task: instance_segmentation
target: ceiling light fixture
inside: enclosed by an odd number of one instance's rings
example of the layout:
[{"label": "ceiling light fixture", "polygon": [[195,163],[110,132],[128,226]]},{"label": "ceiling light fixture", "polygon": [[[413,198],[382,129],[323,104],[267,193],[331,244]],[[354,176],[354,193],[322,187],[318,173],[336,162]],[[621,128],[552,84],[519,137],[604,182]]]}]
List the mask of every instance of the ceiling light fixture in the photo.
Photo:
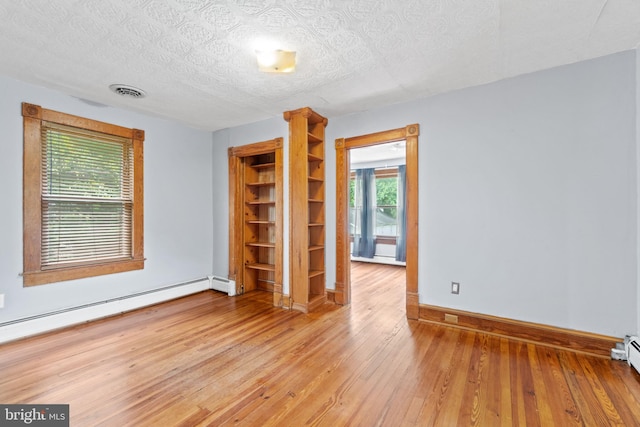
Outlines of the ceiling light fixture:
[{"label": "ceiling light fixture", "polygon": [[259,70],[263,72],[278,73],[290,73],[295,70],[296,60],[296,52],[279,50],[263,51],[256,50],[256,53]]}]

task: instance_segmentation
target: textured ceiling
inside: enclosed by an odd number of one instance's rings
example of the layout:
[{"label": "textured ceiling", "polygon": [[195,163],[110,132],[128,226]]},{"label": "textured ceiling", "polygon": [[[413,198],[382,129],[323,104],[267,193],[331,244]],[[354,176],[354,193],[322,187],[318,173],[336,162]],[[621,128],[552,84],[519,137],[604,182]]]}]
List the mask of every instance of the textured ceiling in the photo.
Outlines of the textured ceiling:
[{"label": "textured ceiling", "polygon": [[[0,0],[0,74],[54,89],[95,102],[142,111],[178,121],[200,129],[214,130],[279,116],[286,110],[310,106],[328,118],[422,97],[634,48],[640,40],[640,0],[201,0]],[[254,52],[259,38],[277,42],[280,48],[297,51],[297,72],[285,75],[258,73]],[[148,92],[145,99],[124,98],[109,91],[108,86],[114,83],[133,85]]]}]

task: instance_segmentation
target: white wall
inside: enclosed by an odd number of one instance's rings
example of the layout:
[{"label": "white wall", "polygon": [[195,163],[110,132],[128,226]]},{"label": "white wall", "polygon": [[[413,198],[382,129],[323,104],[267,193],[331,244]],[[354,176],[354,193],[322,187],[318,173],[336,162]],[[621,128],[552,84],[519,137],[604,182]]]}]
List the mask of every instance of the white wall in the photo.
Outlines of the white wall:
[{"label": "white wall", "polygon": [[[326,257],[328,289],[335,285],[335,158],[334,140],[420,123],[421,129],[419,148],[419,302],[429,304],[620,337],[640,329],[640,303],[638,295],[637,229],[636,90],[636,53],[631,51],[420,100],[342,117],[330,118],[326,133],[327,246]],[[284,136],[287,155],[288,125],[280,116],[267,121],[214,133],[214,143],[233,146]],[[214,273],[227,274],[227,240],[215,239],[215,253],[220,255]],[[226,182],[226,169],[216,163],[213,182]],[[227,223],[228,207],[216,210],[215,219]],[[450,281],[461,282],[461,295],[450,295]]]},{"label": "white wall", "polygon": [[[420,123],[421,129],[419,148],[419,284],[420,302],[458,309],[621,337],[640,329],[640,301],[638,295],[637,230],[636,109],[636,52],[626,52],[417,101],[331,119],[326,130],[327,220],[327,287],[334,288],[335,278],[335,178],[334,140]],[[227,147],[284,136],[287,153],[287,124],[280,116],[271,120],[220,132],[213,136]],[[226,274],[228,258],[225,253],[228,241],[217,238],[215,252],[222,254],[215,274]],[[226,182],[226,168],[214,168],[215,182]],[[461,282],[460,296],[449,294],[451,281]],[[226,222],[226,208],[218,212]]]},{"label": "white wall", "polygon": [[[419,302],[516,319],[617,336],[638,330],[637,238],[636,103],[636,52],[626,52],[417,101],[328,120],[327,134],[327,190],[335,192],[335,156],[333,140],[420,123],[419,148]],[[329,195],[327,205],[327,242],[335,241],[335,199]],[[335,286],[335,253],[327,250],[327,285]],[[450,295],[450,281],[461,282],[461,295]]]},{"label": "white wall", "polygon": [[[211,133],[192,129],[167,121],[113,108],[91,106],[72,97],[0,76],[0,128],[4,131],[0,147],[0,173],[2,209],[0,209],[0,293],[5,293],[5,308],[0,309],[0,323],[57,310],[105,300],[203,277],[212,273],[213,250],[212,245],[212,159]],[[22,269],[22,128],[21,102],[29,102],[46,108],[144,130],[146,134],[144,146],[144,169],[145,223],[144,231],[146,264],[144,270],[25,288],[19,275]]]},{"label": "white wall", "polygon": [[[638,255],[640,255],[640,167],[637,166],[640,165],[640,83],[640,56],[637,49],[636,52],[636,79],[635,84],[636,102],[636,106],[635,110],[636,114],[636,151],[635,155],[636,161],[636,167],[637,181],[636,190],[637,222],[638,220],[636,231],[636,259],[638,259]],[[637,262],[637,273],[636,277],[637,289],[637,327],[634,335],[640,335],[640,261]]]},{"label": "white wall", "polygon": [[[623,53],[390,107],[329,119],[326,156],[327,194],[327,287],[335,286],[335,156],[333,140],[420,123],[419,160],[419,245],[419,284],[420,302],[616,336],[640,331],[640,300],[638,278],[638,174],[636,111],[640,98],[636,85],[639,66],[634,52]],[[0,76],[0,124],[4,134],[0,149],[1,206],[0,213],[0,293],[5,293],[5,308],[0,310],[0,323],[50,311],[90,303],[214,274],[225,277],[228,272],[228,203],[227,148],[284,136],[285,177],[288,171],[288,127],[282,117],[213,133],[198,131],[167,121],[113,108],[93,107],[68,96]],[[24,101],[52,109],[145,130],[145,254],[147,261],[145,270],[26,288],[19,275],[22,268],[22,123],[19,104]],[[461,282],[460,296],[449,294],[450,281]],[[285,205],[285,244],[288,240],[288,209]],[[285,178],[285,196],[287,201],[288,182]],[[289,280],[285,273],[285,293]]]}]

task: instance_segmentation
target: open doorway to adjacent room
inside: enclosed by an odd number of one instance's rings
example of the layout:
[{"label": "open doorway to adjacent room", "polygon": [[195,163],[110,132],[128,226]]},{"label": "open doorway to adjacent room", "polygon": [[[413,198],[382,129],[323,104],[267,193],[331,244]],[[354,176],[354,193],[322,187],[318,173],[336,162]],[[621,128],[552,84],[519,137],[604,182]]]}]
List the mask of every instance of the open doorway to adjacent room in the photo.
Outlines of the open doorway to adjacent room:
[{"label": "open doorway to adjacent room", "polygon": [[[417,225],[418,207],[418,169],[417,148],[419,125],[410,125],[403,128],[366,135],[336,140],[337,191],[336,276],[336,303],[347,304],[351,302],[351,266],[352,254],[358,263],[367,262],[373,265],[368,269],[377,270],[377,274],[384,274],[384,265],[396,265],[392,269],[405,263],[406,305],[408,318],[418,319],[417,267],[418,253]],[[359,265],[357,277],[363,278],[368,275],[366,266]],[[384,193],[393,192],[394,182],[396,186],[395,197]]]},{"label": "open doorway to adjacent room", "polygon": [[383,304],[391,308],[400,306],[404,300],[406,253],[406,219],[405,210],[406,172],[406,140],[350,149],[349,206],[350,274],[351,280],[352,304],[370,303],[375,300],[378,308]]}]

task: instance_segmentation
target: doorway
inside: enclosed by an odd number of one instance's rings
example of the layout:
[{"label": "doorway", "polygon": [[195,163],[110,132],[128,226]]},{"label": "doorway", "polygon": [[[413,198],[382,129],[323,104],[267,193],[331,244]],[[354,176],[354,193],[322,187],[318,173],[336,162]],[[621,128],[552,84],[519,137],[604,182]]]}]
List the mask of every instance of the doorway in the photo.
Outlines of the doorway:
[{"label": "doorway", "polygon": [[350,253],[349,222],[350,150],[353,149],[403,141],[406,142],[406,277],[406,318],[415,319],[419,318],[418,279],[418,147],[419,125],[413,124],[405,127],[376,133],[348,138],[337,139],[335,144],[336,152],[336,195],[337,199],[336,214],[336,276],[335,301],[339,304],[349,304],[351,300]]}]

